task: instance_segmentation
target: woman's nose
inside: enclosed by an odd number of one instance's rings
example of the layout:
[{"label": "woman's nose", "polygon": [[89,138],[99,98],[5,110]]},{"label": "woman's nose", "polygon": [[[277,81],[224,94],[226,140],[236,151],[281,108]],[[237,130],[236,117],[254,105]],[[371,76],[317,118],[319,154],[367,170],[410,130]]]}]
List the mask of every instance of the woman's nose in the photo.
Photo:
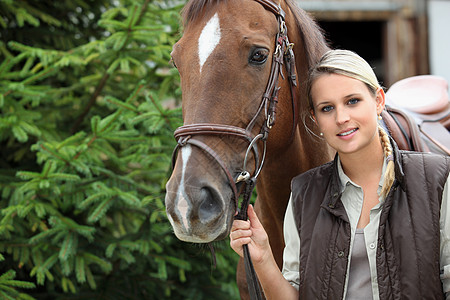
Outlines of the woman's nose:
[{"label": "woman's nose", "polygon": [[337,109],[336,110],[336,123],[339,124],[343,124],[348,121],[349,121],[350,117],[348,111],[345,110],[347,109],[341,108]]}]

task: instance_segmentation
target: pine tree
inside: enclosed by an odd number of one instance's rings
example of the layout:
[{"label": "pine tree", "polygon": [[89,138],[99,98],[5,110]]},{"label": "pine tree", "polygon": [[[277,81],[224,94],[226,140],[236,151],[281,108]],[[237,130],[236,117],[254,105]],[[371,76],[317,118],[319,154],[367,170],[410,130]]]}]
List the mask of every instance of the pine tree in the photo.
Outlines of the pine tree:
[{"label": "pine tree", "polygon": [[[170,156],[175,143],[172,133],[181,123],[179,78],[176,70],[169,64],[171,47],[179,37],[179,12],[183,3],[138,0],[96,1],[26,1],[0,0],[0,9],[0,190],[0,294],[6,299],[161,299],[231,299],[237,297],[234,279],[236,257],[223,242],[216,245],[217,269],[212,272],[209,252],[205,248],[180,242],[174,236],[166,217],[164,205],[165,183],[170,172]],[[26,288],[28,294],[17,291]]]}]

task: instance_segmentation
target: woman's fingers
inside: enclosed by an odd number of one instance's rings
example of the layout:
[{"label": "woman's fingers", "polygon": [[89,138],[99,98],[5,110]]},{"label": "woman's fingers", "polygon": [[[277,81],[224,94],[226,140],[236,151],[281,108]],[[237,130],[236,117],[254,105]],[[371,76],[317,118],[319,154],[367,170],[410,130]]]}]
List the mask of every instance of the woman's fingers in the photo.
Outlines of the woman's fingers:
[{"label": "woman's fingers", "polygon": [[245,236],[247,237],[243,237],[236,239],[231,239],[230,244],[233,249],[240,254],[241,254],[242,250],[242,246],[246,244],[250,244],[252,240],[251,237]]},{"label": "woman's fingers", "polygon": [[252,241],[252,237],[251,239],[252,234],[251,225],[249,221],[238,220],[234,220],[231,230],[230,235],[230,245],[234,251],[238,253],[241,256],[243,256],[243,251],[242,246],[246,244],[250,244]]},{"label": "woman's fingers", "polygon": [[235,240],[248,237],[250,238],[252,236],[252,232],[249,221],[235,220],[232,225],[232,228],[230,234],[230,239]]},{"label": "woman's fingers", "polygon": [[254,209],[253,205],[249,205],[248,210],[248,214],[249,220],[251,224],[251,227],[256,228],[261,228],[263,227],[258,218]]},{"label": "woman's fingers", "polygon": [[251,225],[251,229],[255,240],[258,243],[265,243],[264,239],[267,239],[267,234],[263,226],[259,220],[254,209],[252,205],[250,205],[248,211],[249,220]]},{"label": "woman's fingers", "polygon": [[232,240],[236,240],[244,238],[251,238],[252,234],[252,231],[250,230],[237,230],[230,233],[230,237]]},{"label": "woman's fingers", "polygon": [[249,221],[239,220],[234,220],[232,224],[231,232],[232,231],[246,229],[250,229],[250,225],[251,226]]},{"label": "woman's fingers", "polygon": [[230,244],[233,250],[238,253],[242,257],[243,255],[243,245],[248,244],[252,259],[256,263],[261,263],[270,258],[271,252],[267,235],[254,210],[253,206],[249,206],[248,211],[248,221],[236,220],[233,222],[230,234]]}]

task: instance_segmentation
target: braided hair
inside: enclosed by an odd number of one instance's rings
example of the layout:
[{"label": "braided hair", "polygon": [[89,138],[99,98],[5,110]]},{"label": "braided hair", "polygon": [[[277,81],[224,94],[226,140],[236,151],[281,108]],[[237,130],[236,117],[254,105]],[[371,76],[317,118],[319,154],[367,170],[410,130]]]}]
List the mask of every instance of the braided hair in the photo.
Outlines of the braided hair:
[{"label": "braided hair", "polygon": [[393,157],[393,149],[390,142],[388,135],[384,129],[380,126],[378,126],[379,134],[383,150],[384,155],[387,161],[387,165],[384,175],[383,173],[384,179],[382,189],[379,195],[385,198],[389,192],[390,188],[391,188],[395,178],[395,173]]}]

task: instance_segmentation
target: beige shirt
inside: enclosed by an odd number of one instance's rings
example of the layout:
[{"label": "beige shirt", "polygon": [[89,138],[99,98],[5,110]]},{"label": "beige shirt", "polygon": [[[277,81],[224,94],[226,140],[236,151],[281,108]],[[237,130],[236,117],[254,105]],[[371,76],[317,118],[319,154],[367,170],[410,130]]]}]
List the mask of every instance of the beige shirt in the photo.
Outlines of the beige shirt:
[{"label": "beige shirt", "polygon": [[[295,288],[299,289],[299,273],[300,239],[296,227],[291,200],[290,198],[285,215],[284,226],[284,236],[286,244],[283,256],[283,275]],[[449,204],[450,192],[449,185],[450,179],[450,175],[444,188],[441,207],[440,222],[440,256],[441,278],[443,285],[443,290],[446,296],[446,300],[450,300],[450,202]],[[363,192],[362,188],[350,180],[343,171],[339,160],[338,169],[342,191],[343,191],[341,199],[349,219],[351,230],[351,236],[350,249],[353,249],[357,224],[361,213],[363,200]],[[379,202],[370,212],[370,222],[364,229],[365,244],[369,261],[372,290],[374,300],[379,299],[379,293],[377,281],[376,258],[377,241],[379,222],[384,200],[380,197]],[[348,276],[347,276],[343,294],[347,296],[348,284]],[[351,254],[349,254],[347,273],[350,270]],[[380,192],[383,182],[383,178],[380,180],[378,192]],[[383,175],[386,166],[386,162],[384,162],[382,173]]]}]

